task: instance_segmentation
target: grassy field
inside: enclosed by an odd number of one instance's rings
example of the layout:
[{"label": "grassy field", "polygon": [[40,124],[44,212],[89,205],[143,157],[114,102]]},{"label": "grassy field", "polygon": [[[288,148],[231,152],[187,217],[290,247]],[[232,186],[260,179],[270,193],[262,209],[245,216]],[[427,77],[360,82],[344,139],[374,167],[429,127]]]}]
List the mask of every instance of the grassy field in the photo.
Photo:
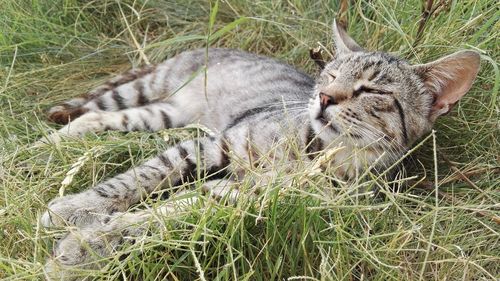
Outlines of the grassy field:
[{"label": "grassy field", "polygon": [[[332,187],[328,171],[311,173],[307,167],[294,172],[295,183],[283,188],[279,176],[257,200],[243,200],[234,206],[204,200],[187,213],[174,218],[158,218],[163,225],[111,257],[106,268],[89,274],[105,280],[469,280],[494,280],[500,277],[500,135],[498,97],[500,78],[498,63],[500,52],[500,10],[496,0],[433,1],[441,4],[426,21],[423,31],[418,35],[423,1],[361,0],[351,3],[346,15],[350,34],[367,49],[394,52],[414,63],[427,62],[461,49],[471,49],[482,53],[481,71],[471,91],[450,114],[439,120],[435,132],[423,139],[411,155],[405,178],[400,178],[394,185],[407,187],[402,193],[391,192],[389,182],[372,177],[355,184]],[[68,0],[1,0],[0,8],[0,280],[35,280],[44,278],[43,266],[55,240],[64,230],[45,230],[37,222],[48,201],[62,192],[68,194],[82,190],[151,156],[169,145],[197,133],[192,129],[174,129],[156,133],[108,133],[62,142],[60,146],[32,147],[33,143],[56,126],[46,119],[45,112],[51,105],[85,92],[112,76],[131,67],[158,62],[193,47],[213,46],[237,48],[278,58],[315,75],[317,68],[308,56],[308,50],[321,44],[327,50],[331,49],[330,26],[339,9],[337,1],[292,0],[288,1],[257,1],[235,0],[217,2],[202,0],[108,0],[90,1]],[[360,194],[368,187],[376,187],[386,196],[374,198]],[[68,185],[60,185],[75,162],[80,167]]]}]

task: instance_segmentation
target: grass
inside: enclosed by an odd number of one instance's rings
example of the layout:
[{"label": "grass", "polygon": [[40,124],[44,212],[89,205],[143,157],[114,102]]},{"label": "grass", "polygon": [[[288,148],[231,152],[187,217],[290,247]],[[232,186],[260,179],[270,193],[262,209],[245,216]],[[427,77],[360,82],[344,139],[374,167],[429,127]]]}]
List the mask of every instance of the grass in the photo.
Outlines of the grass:
[{"label": "grass", "polygon": [[[407,182],[405,192],[391,193],[388,182],[378,179],[341,187],[332,187],[326,171],[309,175],[306,167],[293,172],[291,176],[302,181],[284,188],[279,176],[256,201],[244,201],[228,206],[208,201],[194,207],[187,215],[161,219],[164,227],[152,229],[150,235],[127,247],[110,259],[107,269],[91,273],[103,280],[325,280],[493,280],[500,277],[499,218],[500,214],[499,139],[499,117],[498,98],[500,75],[498,67],[500,27],[498,4],[493,0],[448,1],[429,18],[421,37],[415,45],[421,12],[421,1],[353,1],[347,13],[350,34],[368,49],[394,52],[416,63],[427,62],[460,49],[478,50],[482,56],[481,71],[472,89],[451,114],[440,119],[434,130],[411,155],[413,162],[406,174],[413,182],[401,177],[395,185]],[[81,140],[67,140],[59,147],[49,146],[32,148],[32,144],[55,126],[46,120],[45,112],[52,105],[84,92],[132,66],[158,62],[184,50],[207,45],[242,49],[279,58],[312,74],[318,70],[308,56],[308,49],[319,44],[331,47],[330,25],[339,8],[333,1],[224,1],[208,3],[202,0],[123,0],[119,1],[37,0],[4,0],[0,4],[0,279],[5,280],[35,280],[44,278],[43,265],[60,230],[45,230],[37,222],[48,201],[56,196],[71,165],[79,161],[82,166],[64,192],[74,194],[151,156],[171,144],[197,133],[191,129],[175,129],[156,134],[144,133],[90,135]],[[376,199],[358,195],[365,186],[377,186],[386,196]]]}]

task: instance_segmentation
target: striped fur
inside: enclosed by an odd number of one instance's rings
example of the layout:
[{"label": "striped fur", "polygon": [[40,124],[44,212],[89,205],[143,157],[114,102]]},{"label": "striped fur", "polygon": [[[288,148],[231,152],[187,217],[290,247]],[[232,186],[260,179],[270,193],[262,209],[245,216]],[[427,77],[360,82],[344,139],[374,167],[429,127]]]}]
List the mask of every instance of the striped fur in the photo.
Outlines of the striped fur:
[{"label": "striped fur", "polygon": [[[241,163],[268,168],[283,160],[313,161],[326,148],[342,143],[345,147],[331,160],[337,177],[346,180],[353,179],[368,167],[375,171],[383,169],[395,162],[417,139],[430,130],[436,116],[448,111],[470,87],[479,67],[478,55],[472,52],[461,52],[430,64],[413,66],[401,59],[385,53],[364,51],[338,26],[334,24],[334,35],[337,48],[336,58],[326,65],[317,81],[291,66],[272,59],[235,50],[209,49],[207,58],[204,49],[185,52],[156,66],[131,71],[110,81],[90,92],[87,96],[74,99],[50,110],[51,119],[60,123],[71,122],[48,139],[56,141],[62,136],[80,136],[88,132],[117,131],[153,131],[196,123],[202,124],[215,132],[214,136],[182,142],[146,162],[81,193],[58,198],[49,203],[49,211],[42,216],[42,223],[46,226],[70,224],[86,228],[86,233],[92,237],[97,229],[117,227],[123,220],[115,216],[155,191],[187,181],[200,175],[232,174],[231,179],[207,182],[204,191],[222,196],[227,193],[235,201],[239,191],[230,188],[245,171]],[[54,265],[75,265],[88,260],[75,254],[75,240],[70,237],[61,241],[55,249],[57,260],[49,263],[51,270]],[[302,151],[299,155],[290,154],[285,145],[291,141]],[[135,222],[144,214],[130,214]]]}]

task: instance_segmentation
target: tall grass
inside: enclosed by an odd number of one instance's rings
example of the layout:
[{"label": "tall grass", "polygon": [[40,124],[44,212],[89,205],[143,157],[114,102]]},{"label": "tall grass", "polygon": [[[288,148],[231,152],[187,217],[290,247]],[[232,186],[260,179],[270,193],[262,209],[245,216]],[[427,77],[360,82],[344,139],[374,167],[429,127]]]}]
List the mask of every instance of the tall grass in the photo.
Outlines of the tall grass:
[{"label": "tall grass", "polygon": [[[207,200],[193,207],[188,214],[172,218],[161,218],[163,227],[152,229],[150,234],[125,247],[109,260],[109,267],[91,274],[101,279],[166,280],[493,280],[500,276],[499,218],[500,214],[499,119],[498,97],[500,74],[498,67],[500,28],[498,3],[493,0],[448,1],[429,18],[419,41],[417,35],[421,13],[421,1],[365,0],[351,2],[347,15],[350,34],[369,50],[383,50],[396,53],[415,63],[427,62],[460,49],[474,49],[482,54],[482,67],[474,87],[449,116],[440,119],[434,133],[422,140],[420,147],[411,153],[411,163],[404,177],[393,183],[374,178],[356,184],[335,186],[330,182],[328,171],[310,174],[306,166],[286,175],[295,179],[293,185],[284,184],[281,172],[257,200],[241,200],[237,205],[225,205]],[[30,147],[33,143],[55,126],[46,120],[44,113],[51,105],[80,94],[130,67],[159,62],[184,50],[207,45],[242,49],[279,58],[314,75],[318,71],[308,56],[308,49],[320,45],[331,48],[330,25],[339,8],[338,2],[305,0],[275,1],[131,0],[112,1],[44,0],[3,0],[0,4],[0,278],[7,280],[32,280],[44,278],[43,264],[50,254],[54,239],[65,230],[44,230],[37,221],[50,199],[58,195],[61,184],[72,164],[84,161],[65,192],[72,193],[82,190],[151,156],[171,144],[197,134],[191,129],[174,129],[155,134],[143,133],[89,135],[82,139],[65,141],[59,146]],[[375,198],[360,195],[367,186],[375,186],[385,195]],[[392,192],[392,187],[406,185],[404,192]]]}]

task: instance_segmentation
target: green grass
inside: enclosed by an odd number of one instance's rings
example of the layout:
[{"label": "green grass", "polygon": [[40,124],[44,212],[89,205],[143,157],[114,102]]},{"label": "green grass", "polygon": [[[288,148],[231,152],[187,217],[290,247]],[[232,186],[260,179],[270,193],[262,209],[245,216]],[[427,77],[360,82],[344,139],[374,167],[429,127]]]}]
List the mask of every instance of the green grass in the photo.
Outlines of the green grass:
[{"label": "green grass", "polygon": [[[332,187],[327,172],[306,176],[306,167],[291,174],[298,181],[285,189],[278,177],[256,201],[243,200],[236,205],[227,206],[211,202],[197,205],[188,214],[172,219],[163,219],[164,227],[152,230],[150,235],[123,249],[125,258],[111,257],[107,269],[93,273],[101,279],[154,280],[492,280],[500,277],[500,227],[492,219],[500,216],[500,161],[498,96],[500,77],[498,66],[500,29],[498,3],[494,0],[476,0],[450,1],[430,18],[418,44],[414,44],[421,12],[421,1],[374,0],[370,1],[353,1],[347,14],[350,34],[368,49],[394,52],[416,63],[427,62],[460,49],[478,50],[482,56],[481,71],[472,89],[451,114],[440,119],[433,134],[412,154],[413,163],[405,174],[420,180],[419,184],[408,183],[406,192],[392,193],[386,181],[374,179],[356,185]],[[312,74],[317,72],[316,66],[308,57],[308,49],[321,44],[331,48],[330,25],[339,7],[332,1],[293,0],[289,1],[220,1],[218,8],[204,0],[124,0],[120,1],[38,0],[2,0],[0,6],[0,277],[4,280],[34,280],[43,278],[43,264],[50,254],[54,239],[62,231],[44,230],[37,221],[50,199],[58,195],[61,184],[72,164],[93,148],[66,191],[72,193],[82,190],[151,156],[169,145],[194,134],[192,130],[168,130],[160,134],[138,133],[110,133],[62,142],[60,147],[50,146],[31,148],[32,144],[55,126],[46,120],[45,112],[53,104],[83,93],[115,74],[148,61],[159,62],[184,50],[207,45],[242,49],[279,58]],[[376,199],[358,195],[365,186],[377,186],[386,197]]]}]

